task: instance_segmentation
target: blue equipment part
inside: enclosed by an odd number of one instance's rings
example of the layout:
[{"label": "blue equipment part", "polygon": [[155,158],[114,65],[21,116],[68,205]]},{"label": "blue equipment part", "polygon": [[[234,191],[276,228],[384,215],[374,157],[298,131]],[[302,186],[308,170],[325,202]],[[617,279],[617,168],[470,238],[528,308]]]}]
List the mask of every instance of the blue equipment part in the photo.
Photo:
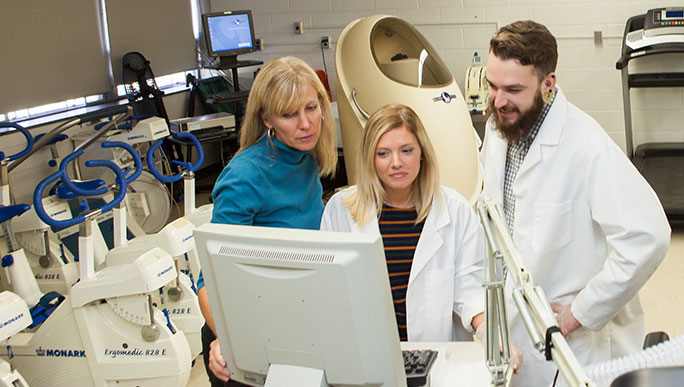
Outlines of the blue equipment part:
[{"label": "blue equipment part", "polygon": [[[61,182],[56,185],[50,190],[50,194],[55,194],[61,199],[67,200],[82,196],[70,189],[65,184],[61,184]],[[94,191],[100,189],[101,187],[106,189],[104,180],[100,179],[93,179],[95,180],[83,181],[72,181],[71,183],[75,185],[83,191]]]},{"label": "blue equipment part", "polygon": [[[48,165],[53,168],[57,166],[57,161],[56,161],[59,157],[55,144],[61,141],[68,139],[68,136],[64,134],[59,134],[44,144],[50,146],[50,151],[52,155],[52,159],[48,161]],[[36,144],[43,137],[46,135],[43,133],[35,137]]]},{"label": "blue equipment part", "polygon": [[[46,212],[43,206],[42,201],[43,192],[48,185],[60,179],[66,184],[69,179],[64,169],[60,168],[58,171],[50,175],[39,183],[36,188],[33,195],[34,207],[38,216],[47,224],[53,227],[57,227],[62,228],[81,223],[86,220],[86,215],[80,215],[71,219],[63,220],[56,220],[50,217]],[[110,202],[105,204],[95,211],[99,210],[102,213],[109,211],[117,205],[123,200],[126,193],[126,180],[121,170],[114,162],[107,160],[88,160],[85,165],[89,167],[102,166],[110,168],[116,174],[116,182],[119,186],[119,191],[115,198]],[[98,191],[85,191],[92,193],[85,196],[99,195]],[[73,153],[75,154],[82,153],[82,149]],[[107,188],[105,188],[103,193],[107,192]]]},{"label": "blue equipment part", "polygon": [[[173,138],[180,139],[185,139],[190,141],[194,145],[197,150],[198,156],[197,162],[194,164],[186,163],[181,161],[173,160],[173,163],[184,166],[190,173],[198,169],[204,161],[204,154],[202,146],[196,136],[186,132],[173,133]],[[175,182],[181,179],[182,174],[178,174],[167,177],[163,175],[159,172],[154,164],[154,152],[162,145],[162,140],[160,139],[149,148],[146,155],[146,163],[152,174],[160,181],[164,183],[170,183]]]},{"label": "blue equipment part", "polygon": [[28,204],[15,204],[17,205],[5,206],[0,205],[0,223],[4,223],[4,222],[9,220],[14,217],[20,215],[31,208]]},{"label": "blue equipment part", "polygon": [[[62,179],[62,184],[70,191],[61,190],[61,194],[66,196],[62,198],[72,198],[72,194],[80,196],[90,196],[101,195],[107,192],[107,188],[98,186],[94,188],[95,182],[104,182],[98,179],[87,182],[75,183],[69,179],[66,170],[68,164],[82,155],[84,151],[79,149],[64,158],[60,164],[60,169],[66,178]],[[142,172],[142,162],[137,152],[128,144],[118,141],[105,142],[100,145],[104,148],[120,147],[125,149],[132,157],[134,161],[135,169],[132,175],[126,178],[126,184],[130,183],[139,177]],[[86,161],[85,166],[96,166],[90,161]],[[58,196],[60,189],[58,187]],[[71,191],[71,194],[67,192]]]},{"label": "blue equipment part", "polygon": [[0,265],[3,267],[7,267],[11,266],[14,262],[14,258],[11,253],[7,255],[3,256],[0,262]]},{"label": "blue equipment part", "polygon": [[[102,148],[107,148],[120,147],[126,150],[130,154],[133,159],[135,168],[132,174],[126,178],[126,183],[129,184],[138,178],[142,172],[143,167],[142,165],[142,161],[139,154],[136,152],[132,146],[126,143],[119,141],[109,141],[101,144]],[[125,173],[126,176],[128,174],[128,170]]]},{"label": "blue equipment part", "polygon": [[[59,134],[46,143],[48,144],[46,145],[53,145],[57,143],[58,142],[68,139],[68,136],[64,134]],[[45,135],[44,133],[36,136],[34,140],[38,141]]]},{"label": "blue equipment part", "polygon": [[57,292],[53,291],[45,294],[40,298],[39,302],[35,306],[31,308],[31,316],[34,322],[27,328],[33,328],[45,321],[56,309],[60,305],[65,298],[66,297]]},{"label": "blue equipment part", "polygon": [[[66,130],[74,126],[79,125],[105,117],[115,115],[120,115],[129,114],[129,109],[132,113],[132,107],[125,105],[118,105],[87,113],[66,122],[45,134],[43,138],[32,146],[29,152],[14,160],[8,167],[10,172],[17,167],[32,154],[46,145],[55,137]],[[108,131],[108,129],[90,138],[86,143],[80,145],[79,148],[84,148]],[[114,121],[107,122],[107,127],[110,128],[116,125]]]},{"label": "blue equipment part", "polygon": [[[16,159],[20,158],[26,155],[30,152],[33,147],[34,139],[26,129],[19,125],[14,123],[0,123],[0,133],[4,132],[1,128],[13,128],[21,133],[25,136],[27,144],[25,149],[13,155],[7,156],[7,161],[12,161]],[[5,154],[2,152],[0,152],[0,160],[5,159]]]},{"label": "blue equipment part", "polygon": [[[65,157],[60,163],[59,169],[65,178],[62,178],[62,183],[75,193],[82,196],[90,196],[101,195],[107,192],[107,187],[102,187],[95,189],[84,189],[78,186],[69,179],[67,174],[66,169],[69,163],[73,161],[79,157],[84,153],[83,149],[79,149]],[[84,164],[89,167],[97,165],[92,163],[94,162],[89,160]]]}]

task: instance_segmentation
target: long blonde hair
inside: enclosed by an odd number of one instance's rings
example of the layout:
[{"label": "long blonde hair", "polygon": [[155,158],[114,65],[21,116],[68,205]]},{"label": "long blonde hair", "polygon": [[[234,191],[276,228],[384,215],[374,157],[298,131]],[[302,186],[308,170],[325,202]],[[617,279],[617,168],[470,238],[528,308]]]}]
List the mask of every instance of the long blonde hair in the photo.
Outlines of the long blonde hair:
[{"label": "long blonde hair", "polygon": [[281,57],[270,60],[258,73],[250,91],[245,114],[241,127],[239,152],[259,141],[265,134],[267,129],[261,117],[272,115],[278,115],[297,110],[304,102],[306,87],[311,86],[315,89],[322,112],[321,131],[318,141],[312,152],[318,164],[321,176],[333,175],[337,165],[337,140],[335,123],[330,102],[326,91],[319,78],[307,63],[298,58],[292,57]]},{"label": "long blonde hair", "polygon": [[433,198],[439,190],[440,185],[436,155],[423,124],[415,112],[409,106],[398,104],[390,104],[382,107],[371,116],[366,125],[359,155],[356,190],[344,199],[343,204],[349,209],[354,220],[362,225],[370,221],[373,205],[376,210],[376,218],[380,215],[386,194],[375,167],[375,152],[380,139],[384,134],[396,128],[403,126],[416,137],[422,153],[420,170],[412,185],[411,198],[415,204],[417,215],[416,223],[424,220],[427,216],[433,203]]}]

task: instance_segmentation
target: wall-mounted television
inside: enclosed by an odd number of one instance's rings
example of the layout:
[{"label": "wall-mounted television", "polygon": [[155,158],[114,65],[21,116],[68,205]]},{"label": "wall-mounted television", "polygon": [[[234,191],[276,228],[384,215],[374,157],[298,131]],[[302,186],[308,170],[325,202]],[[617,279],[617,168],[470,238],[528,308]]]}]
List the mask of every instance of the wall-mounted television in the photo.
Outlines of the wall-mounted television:
[{"label": "wall-mounted television", "polygon": [[251,10],[242,10],[240,11],[228,11],[208,13],[202,15],[203,21],[203,30],[209,55],[213,57],[218,57],[220,62],[220,67],[227,67],[237,62],[237,55],[256,51],[254,28]]}]

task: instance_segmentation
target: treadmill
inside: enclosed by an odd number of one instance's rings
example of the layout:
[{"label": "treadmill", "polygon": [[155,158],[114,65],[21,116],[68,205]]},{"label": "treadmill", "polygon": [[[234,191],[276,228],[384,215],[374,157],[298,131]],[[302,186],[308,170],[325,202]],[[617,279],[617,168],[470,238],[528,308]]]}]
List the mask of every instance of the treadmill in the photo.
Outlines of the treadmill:
[{"label": "treadmill", "polygon": [[627,155],[658,195],[669,221],[684,221],[684,142],[670,143],[647,143],[639,145],[635,152],[633,142],[630,92],[631,88],[658,87],[684,87],[684,72],[630,73],[628,63],[633,59],[647,56],[677,53],[681,54],[684,62],[684,7],[669,7],[649,10],[646,14],[634,16],[627,20],[622,43],[622,55],[616,64],[616,69],[621,70]]}]

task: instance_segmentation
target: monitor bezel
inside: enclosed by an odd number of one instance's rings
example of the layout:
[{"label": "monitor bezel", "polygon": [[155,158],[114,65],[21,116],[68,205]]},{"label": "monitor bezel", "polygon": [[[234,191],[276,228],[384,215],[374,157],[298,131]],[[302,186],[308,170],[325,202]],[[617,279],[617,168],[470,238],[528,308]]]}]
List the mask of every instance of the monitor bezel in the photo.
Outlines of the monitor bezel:
[{"label": "monitor bezel", "polygon": [[[203,32],[208,54],[213,57],[223,58],[234,57],[238,55],[257,51],[254,24],[251,10],[238,10],[234,11],[227,11],[213,12],[202,14],[203,28]],[[251,47],[245,48],[238,48],[226,50],[215,50],[213,46],[209,31],[209,18],[226,16],[228,15],[247,15],[250,29]]]},{"label": "monitor bezel", "polygon": [[[291,276],[293,272],[311,270],[318,265],[334,266],[334,272],[344,272],[344,276],[334,277],[352,279],[345,285],[354,284],[353,289],[343,286],[345,296],[324,304],[341,311],[353,301],[364,304],[361,308],[352,307],[353,311],[349,318],[355,322],[344,326],[347,334],[335,330],[340,337],[356,337],[351,346],[358,346],[356,354],[359,360],[352,367],[364,364],[357,372],[342,372],[353,380],[353,384],[357,384],[366,377],[371,377],[370,383],[384,382],[401,385],[405,378],[398,333],[381,237],[363,234],[219,224],[209,224],[201,225],[195,232],[198,254],[202,265],[217,336],[229,369],[235,380],[251,385],[263,385],[267,372],[266,363],[262,360],[259,367],[262,371],[257,372],[251,367],[243,368],[247,361],[247,357],[241,358],[240,350],[231,339],[229,316],[248,326],[232,332],[232,337],[245,338],[245,328],[252,332],[261,329],[258,324],[239,318],[229,312],[231,304],[241,303],[242,299],[263,300],[267,293],[260,291],[257,299],[251,291],[241,287],[239,292],[229,287],[238,285],[233,276],[219,269],[222,260],[229,259],[235,272],[265,270],[269,276],[276,278],[272,265],[279,266],[279,262],[291,260],[290,255],[304,246],[307,258],[303,261],[295,259],[286,276]],[[264,356],[268,350],[262,343],[275,343],[279,341],[264,340],[260,337],[253,344],[254,351],[247,355],[250,359],[255,356]],[[340,257],[332,261],[323,262],[310,256],[330,255],[334,251],[339,251]],[[321,350],[321,359],[328,359],[322,364],[331,364],[331,359],[341,354],[330,355],[318,343],[315,347]],[[332,386],[338,383],[349,384],[338,379],[342,371],[338,368],[328,381]],[[254,246],[260,246],[256,249],[269,252],[265,255],[259,254],[258,261],[244,259],[257,256],[250,250]],[[282,291],[277,294],[301,297],[301,293],[289,287],[290,291]],[[306,304],[323,294],[322,287],[317,287],[318,291],[310,297],[306,296]],[[242,250],[237,256],[227,257],[226,252],[233,249]],[[271,309],[250,310],[249,316],[262,316],[262,311]],[[277,361],[271,364],[303,366],[303,364]],[[352,259],[349,250],[363,255]],[[229,294],[240,294],[240,300],[232,299]],[[369,305],[373,305],[372,312],[360,313],[368,311]],[[279,307],[292,304],[284,301]],[[299,303],[301,298],[296,298],[293,302]],[[345,357],[355,355],[345,352]],[[279,352],[289,347],[280,347]],[[329,281],[326,286],[337,282]],[[344,263],[348,269],[342,269]]]}]

